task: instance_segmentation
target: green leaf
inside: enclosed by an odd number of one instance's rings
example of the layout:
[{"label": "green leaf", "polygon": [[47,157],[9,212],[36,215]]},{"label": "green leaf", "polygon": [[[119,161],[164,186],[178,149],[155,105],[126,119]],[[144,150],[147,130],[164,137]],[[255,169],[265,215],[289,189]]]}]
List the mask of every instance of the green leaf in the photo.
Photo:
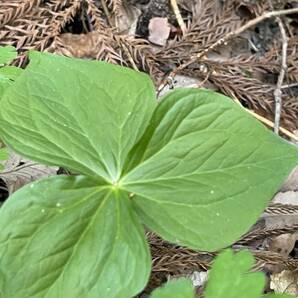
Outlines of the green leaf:
[{"label": "green leaf", "polygon": [[120,183],[124,189],[135,194],[132,201],[138,213],[146,225],[166,240],[197,249],[204,250],[216,250],[231,244],[253,225],[292,168],[298,163],[298,150],[270,132],[250,115],[230,99],[217,93],[205,90],[181,89],[167,95],[158,106],[143,137],[130,153],[131,161],[126,163],[126,172],[129,172]]},{"label": "green leaf", "polygon": [[168,282],[162,287],[158,288],[154,291],[150,297],[151,298],[195,298],[194,289],[190,280],[185,278],[181,278],[176,280],[172,280]]},{"label": "green leaf", "polygon": [[9,155],[8,156],[8,152],[7,148],[0,148],[0,161],[4,161],[7,160]]},{"label": "green leaf", "polygon": [[22,73],[23,69],[11,66],[0,67],[0,100],[7,88],[11,86],[12,85],[14,80]]},{"label": "green leaf", "polygon": [[127,194],[119,192],[104,184],[101,180],[88,178],[80,176],[75,177],[57,176],[27,186],[12,195],[0,210],[0,268],[3,275],[2,280],[2,287],[3,297],[10,297],[19,298],[30,297],[35,298],[39,297],[48,298],[65,297],[80,298],[117,297],[121,298],[134,296],[143,289],[148,279],[150,271],[150,255],[143,229],[132,211],[131,204]]},{"label": "green leaf", "polygon": [[0,101],[2,97],[3,97],[4,93],[7,89],[7,88],[11,86],[13,82],[8,78],[4,77],[1,77],[0,75]]},{"label": "green leaf", "polygon": [[4,168],[4,167],[1,163],[1,161],[5,161],[7,160],[9,156],[7,148],[0,148],[0,170],[1,172]]},{"label": "green leaf", "polygon": [[12,66],[7,66],[0,68],[0,78],[7,78],[14,81],[15,80],[22,74],[24,70],[20,68]]},{"label": "green leaf", "polygon": [[32,52],[30,56],[31,63],[24,71],[22,76],[14,83],[14,88],[9,88],[2,98],[0,109],[0,131],[5,142],[9,143],[15,150],[30,158],[46,164],[63,166],[81,174],[101,176],[112,183],[119,180],[123,165],[128,153],[141,136],[146,128],[156,103],[154,99],[154,90],[151,80],[147,75],[135,72],[129,69],[102,62],[67,58],[45,53]]},{"label": "green leaf", "polygon": [[8,64],[14,60],[17,56],[17,52],[15,48],[12,46],[3,46],[5,47],[0,47],[0,64]]},{"label": "green leaf", "polygon": [[249,251],[241,251],[233,255],[232,249],[228,249],[219,254],[214,261],[212,268],[208,276],[208,282],[204,294],[204,298],[246,298],[260,298],[265,285],[265,277],[263,273],[259,272],[249,272],[254,262],[254,259],[252,255]]}]

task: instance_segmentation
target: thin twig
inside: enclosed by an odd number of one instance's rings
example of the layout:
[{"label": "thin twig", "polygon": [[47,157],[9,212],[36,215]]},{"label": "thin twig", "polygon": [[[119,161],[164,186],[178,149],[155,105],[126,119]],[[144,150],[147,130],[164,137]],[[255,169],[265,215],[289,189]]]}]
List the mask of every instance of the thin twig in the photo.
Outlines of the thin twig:
[{"label": "thin twig", "polygon": [[0,190],[7,192],[8,192],[8,191],[7,187],[0,186]]},{"label": "thin twig", "polygon": [[209,71],[206,76],[203,80],[204,81],[202,81],[197,84],[197,88],[202,88],[202,87],[208,80],[210,76],[210,71]]},{"label": "thin twig", "polygon": [[[268,126],[272,128],[274,128],[274,123],[271,121],[267,119],[248,109],[244,109],[252,115],[257,119],[262,122]],[[293,133],[282,127],[279,128],[279,129],[282,133],[290,138],[295,141],[298,141],[298,137]]]},{"label": "thin twig", "polygon": [[138,67],[136,65],[130,52],[124,43],[122,41],[121,46],[125,53],[128,59],[131,64],[131,65],[135,71],[139,71]]},{"label": "thin twig", "polygon": [[35,166],[39,164],[37,163],[27,163],[29,164],[24,164],[16,167],[8,171],[4,171],[0,173],[0,177],[5,175],[13,173],[21,170],[22,169],[29,167]]},{"label": "thin twig", "polygon": [[109,11],[105,2],[105,0],[101,0],[101,3],[105,14],[107,19],[107,21],[109,25],[110,26],[112,27],[113,26]]},{"label": "thin twig", "polygon": [[[266,125],[272,128],[274,128],[274,123],[266,118],[262,116],[259,115],[253,111],[243,107],[239,100],[238,99],[234,97],[234,101],[239,104],[242,108],[252,115],[257,119]],[[295,141],[298,141],[298,137],[293,133],[282,127],[279,127],[279,129],[283,134],[287,136],[291,139]]]},{"label": "thin twig", "polygon": [[176,18],[180,28],[181,28],[183,36],[184,34],[185,36],[186,30],[186,26],[181,15],[178,5],[176,0],[171,0],[171,5]]},{"label": "thin twig", "polygon": [[168,83],[168,81],[173,79],[179,71],[180,71],[203,57],[212,50],[221,45],[226,43],[233,38],[237,36],[245,31],[250,28],[265,20],[270,18],[289,14],[298,13],[298,8],[293,8],[289,9],[266,12],[260,16],[256,17],[256,18],[249,21],[245,24],[237,29],[233,31],[228,33],[222,38],[213,43],[210,47],[199,53],[195,56],[190,58],[189,60],[173,70],[168,76],[160,85],[158,89],[158,95]]},{"label": "thin twig", "polygon": [[282,46],[281,67],[280,72],[279,74],[276,87],[274,91],[275,105],[275,115],[274,132],[278,135],[280,122],[282,103],[282,93],[281,89],[284,79],[287,68],[287,55],[288,39],[282,20],[278,17],[276,17],[279,27],[281,33],[282,41]]},{"label": "thin twig", "polygon": [[298,87],[298,83],[291,83],[293,84],[289,84],[283,85],[282,84],[281,89],[287,89],[291,88]]}]

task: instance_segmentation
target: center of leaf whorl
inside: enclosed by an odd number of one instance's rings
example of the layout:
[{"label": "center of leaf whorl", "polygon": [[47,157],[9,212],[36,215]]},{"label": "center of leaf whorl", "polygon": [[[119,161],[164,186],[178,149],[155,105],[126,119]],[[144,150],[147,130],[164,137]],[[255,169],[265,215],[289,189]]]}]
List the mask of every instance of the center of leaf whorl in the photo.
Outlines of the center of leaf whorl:
[{"label": "center of leaf whorl", "polygon": [[115,190],[120,189],[120,182],[118,181],[112,181],[111,188]]}]

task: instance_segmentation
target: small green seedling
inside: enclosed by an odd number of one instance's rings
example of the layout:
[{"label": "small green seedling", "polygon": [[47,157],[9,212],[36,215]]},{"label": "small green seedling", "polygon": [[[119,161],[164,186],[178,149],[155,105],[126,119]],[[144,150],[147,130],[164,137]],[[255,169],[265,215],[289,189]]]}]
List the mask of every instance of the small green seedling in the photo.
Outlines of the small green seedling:
[{"label": "small green seedling", "polygon": [[0,47],[0,66],[2,67],[11,63],[17,57],[17,53],[16,49],[12,46],[3,46],[5,47]]},{"label": "small green seedling", "polygon": [[2,96],[4,92],[15,80],[22,72],[22,69],[17,67],[12,66],[8,66],[17,56],[17,52],[15,48],[12,46],[6,46],[4,47],[0,47],[0,97]]},{"label": "small green seedling", "polygon": [[103,62],[66,58],[45,53],[31,52],[29,65],[3,95],[0,104],[0,137],[17,152],[33,160],[49,165],[59,165],[78,175],[52,177],[27,185],[12,195],[0,210],[0,296],[5,298],[46,297],[98,298],[131,297],[142,291],[148,281],[151,267],[150,253],[143,225],[169,241],[195,249],[214,251],[232,244],[253,225],[291,170],[298,162],[298,150],[269,131],[230,99],[215,92],[193,89],[178,89],[166,96],[157,104],[153,84],[147,75]]},{"label": "small green seedling", "polygon": [[[204,298],[262,298],[289,298],[294,297],[284,294],[273,294],[263,295],[265,284],[265,275],[260,272],[250,272],[254,261],[252,254],[248,251],[241,251],[235,254],[233,254],[232,250],[228,249],[220,253],[215,259],[212,268],[209,273],[206,288],[204,292]],[[162,287],[155,290],[149,298],[195,298],[194,291],[191,281],[185,278],[170,281]]]},{"label": "small green seedling", "polygon": [[241,251],[235,254],[229,249],[224,251],[216,257],[208,278],[207,285],[204,294],[204,298],[239,298],[237,297],[246,298],[260,298],[263,293],[265,285],[265,275],[260,272],[248,272],[251,270],[254,263],[254,259],[252,255],[249,251]]},{"label": "small green seedling", "polygon": [[169,281],[164,285],[154,290],[152,294],[151,293],[150,298],[174,298],[172,297],[179,298],[195,298],[195,294],[194,289],[190,280],[186,278],[180,278],[178,279],[174,279],[170,281]]}]

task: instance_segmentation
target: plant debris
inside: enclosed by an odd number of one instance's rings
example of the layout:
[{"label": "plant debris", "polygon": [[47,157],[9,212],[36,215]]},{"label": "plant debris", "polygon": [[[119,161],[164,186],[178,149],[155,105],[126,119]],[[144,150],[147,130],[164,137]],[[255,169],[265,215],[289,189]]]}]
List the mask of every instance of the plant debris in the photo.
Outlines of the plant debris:
[{"label": "plant debris", "polygon": [[155,17],[150,20],[149,25],[149,33],[148,40],[154,44],[160,46],[164,46],[166,43],[171,31],[167,18],[165,18]]},{"label": "plant debris", "polygon": [[11,194],[23,186],[33,181],[53,175],[57,174],[59,167],[52,167],[39,164],[26,159],[15,153],[11,151],[8,159],[5,163],[5,167],[4,170],[0,172],[0,178],[5,182],[7,189],[8,193]]}]

